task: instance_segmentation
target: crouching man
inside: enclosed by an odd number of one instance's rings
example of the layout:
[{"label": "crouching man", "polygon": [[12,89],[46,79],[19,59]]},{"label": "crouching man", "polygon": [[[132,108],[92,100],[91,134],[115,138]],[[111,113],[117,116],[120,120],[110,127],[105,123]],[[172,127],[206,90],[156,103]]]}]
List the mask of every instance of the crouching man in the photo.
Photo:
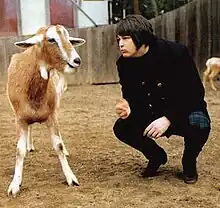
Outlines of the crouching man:
[{"label": "crouching man", "polygon": [[120,116],[113,128],[117,138],[125,143],[142,152],[149,161],[146,169],[143,174],[144,177],[152,177],[157,175],[157,171],[159,167],[167,162],[167,155],[163,148],[156,143],[156,139],[163,136],[170,137],[172,134],[184,137],[184,150],[182,158],[183,172],[184,183],[192,184],[196,182],[198,178],[197,167],[196,169],[197,158],[208,138],[210,130],[210,119],[207,110],[206,102],[204,100],[204,89],[194,62],[187,49],[184,45],[164,40],[159,39],[153,34],[153,30],[149,21],[140,15],[131,15],[123,19],[117,24],[116,31],[116,36],[121,55],[117,61],[117,66],[123,98],[116,104],[116,113]]}]

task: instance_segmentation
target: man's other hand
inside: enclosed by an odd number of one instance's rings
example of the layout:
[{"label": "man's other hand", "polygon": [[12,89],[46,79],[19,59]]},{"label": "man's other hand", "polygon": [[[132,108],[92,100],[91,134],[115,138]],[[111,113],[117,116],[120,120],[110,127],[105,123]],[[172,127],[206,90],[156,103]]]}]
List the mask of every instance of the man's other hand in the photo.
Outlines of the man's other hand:
[{"label": "man's other hand", "polygon": [[131,111],[129,104],[126,100],[122,98],[123,99],[120,99],[117,103],[115,107],[115,111],[116,113],[120,118],[125,119],[130,115]]},{"label": "man's other hand", "polygon": [[164,116],[160,118],[159,118],[154,121],[149,125],[146,128],[143,134],[144,136],[146,135],[150,138],[156,139],[162,136],[168,128],[170,125],[170,121]]}]

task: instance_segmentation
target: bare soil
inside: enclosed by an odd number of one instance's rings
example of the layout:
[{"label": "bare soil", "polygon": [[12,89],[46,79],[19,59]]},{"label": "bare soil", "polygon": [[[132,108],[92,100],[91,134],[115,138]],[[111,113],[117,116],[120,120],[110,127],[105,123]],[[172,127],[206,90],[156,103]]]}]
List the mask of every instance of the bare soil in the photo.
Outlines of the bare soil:
[{"label": "bare soil", "polygon": [[214,92],[208,89],[206,95],[208,106],[212,121],[212,130],[208,141],[199,157],[198,165],[199,179],[195,185],[186,185],[177,175],[182,171],[181,162],[183,147],[183,141],[182,137],[172,136],[168,139],[161,137],[158,141],[168,154],[168,163],[160,168],[159,176],[151,179],[145,179],[140,176],[147,164],[143,155],[117,140],[113,134],[112,127],[117,117],[114,112],[115,101],[121,96],[119,85],[97,85],[69,86],[68,91],[64,94],[59,112],[60,128],[65,144],[70,154],[68,160],[71,167],[78,178],[80,186],[67,187],[57,155],[53,149],[49,138],[49,134],[44,124],[34,124],[33,129],[33,135],[35,142],[36,152],[28,153],[25,159],[23,181],[20,194],[15,199],[7,196],[7,190],[14,171],[16,146],[14,116],[7,99],[4,79],[0,84],[0,131],[1,135],[0,152],[0,207],[23,208],[45,207],[50,208],[58,207],[63,208],[137,208],[196,208],[200,207],[207,208],[216,208],[220,206],[220,91]]}]

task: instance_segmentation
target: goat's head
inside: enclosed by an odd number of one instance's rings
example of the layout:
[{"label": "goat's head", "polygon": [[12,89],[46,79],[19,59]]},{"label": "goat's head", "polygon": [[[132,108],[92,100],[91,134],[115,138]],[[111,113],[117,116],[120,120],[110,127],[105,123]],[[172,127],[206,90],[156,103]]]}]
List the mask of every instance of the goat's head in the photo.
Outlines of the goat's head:
[{"label": "goat's head", "polygon": [[70,37],[68,32],[63,26],[59,25],[50,25],[52,26],[44,27],[40,28],[34,36],[28,39],[23,41],[15,42],[15,45],[21,48],[25,49],[35,45],[40,50],[41,58],[40,56],[41,66],[41,76],[47,80],[47,74],[48,70],[47,65],[50,68],[56,68],[59,72],[70,73],[74,72],[74,68],[80,67],[81,61],[80,57],[74,47],[76,47],[84,44],[85,40],[81,38],[76,38]]}]

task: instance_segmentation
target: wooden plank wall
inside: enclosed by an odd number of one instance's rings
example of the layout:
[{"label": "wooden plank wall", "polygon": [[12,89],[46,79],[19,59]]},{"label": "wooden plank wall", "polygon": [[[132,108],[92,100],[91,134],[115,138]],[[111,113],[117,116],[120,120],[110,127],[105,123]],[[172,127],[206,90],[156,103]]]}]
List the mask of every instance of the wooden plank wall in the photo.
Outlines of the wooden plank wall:
[{"label": "wooden plank wall", "polygon": [[[195,60],[199,71],[201,72],[204,70],[205,62],[209,57],[214,56],[220,57],[220,29],[219,25],[220,21],[220,0],[194,0],[194,1],[178,9],[155,18],[151,20],[156,35],[159,37],[175,41],[186,44]],[[70,35],[83,38],[87,41],[86,44],[78,48],[77,49],[82,59],[82,65],[75,74],[68,76],[68,82],[75,85],[82,84],[98,84],[118,82],[118,78],[115,63],[119,55],[119,53],[115,37],[115,25],[106,25],[92,28],[69,29]],[[5,75],[7,71],[7,67],[12,54],[19,51],[21,51],[12,44],[17,41],[28,37],[10,37],[6,38],[0,38],[0,74]]]},{"label": "wooden plank wall", "polygon": [[196,0],[178,9],[158,17],[151,20],[154,26],[155,32],[159,37],[167,39],[176,41],[187,45],[191,54],[194,58],[198,68],[200,71],[204,70],[206,60],[212,56],[216,56],[220,57],[220,27],[218,26],[220,22],[220,0]]}]

